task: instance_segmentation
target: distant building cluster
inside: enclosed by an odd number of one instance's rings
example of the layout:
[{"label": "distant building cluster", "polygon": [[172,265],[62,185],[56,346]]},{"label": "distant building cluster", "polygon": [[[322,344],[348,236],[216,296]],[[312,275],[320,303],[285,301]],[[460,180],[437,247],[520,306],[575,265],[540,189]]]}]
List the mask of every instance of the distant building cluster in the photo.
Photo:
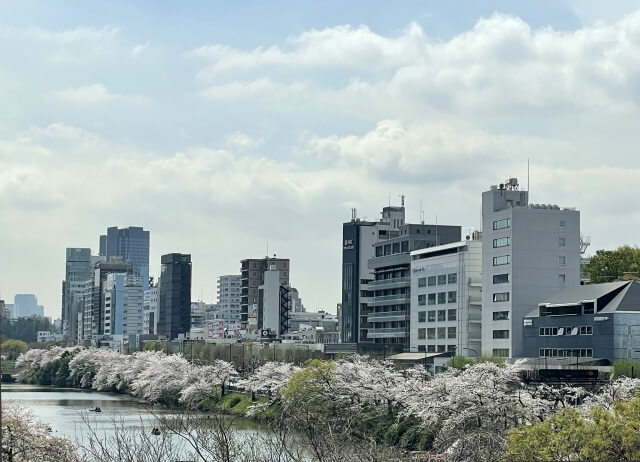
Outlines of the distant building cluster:
[{"label": "distant building cluster", "polygon": [[[90,248],[67,248],[65,278],[62,284],[62,334],[64,339],[76,343],[123,350],[139,349],[144,341],[167,340],[235,341],[245,339],[263,339],[267,341],[281,341],[321,343],[338,341],[338,322],[336,317],[322,311],[318,313],[306,313],[297,289],[290,285],[290,259],[271,257],[240,260],[241,274],[220,275],[217,280],[217,303],[193,302],[191,293],[192,271],[191,255],[174,253],[161,256],[160,277],[156,280],[150,276],[149,262],[150,232],[140,227],[117,228],[112,226],[99,239],[99,255],[93,255]],[[47,334],[43,332],[38,338],[45,338]]]}]

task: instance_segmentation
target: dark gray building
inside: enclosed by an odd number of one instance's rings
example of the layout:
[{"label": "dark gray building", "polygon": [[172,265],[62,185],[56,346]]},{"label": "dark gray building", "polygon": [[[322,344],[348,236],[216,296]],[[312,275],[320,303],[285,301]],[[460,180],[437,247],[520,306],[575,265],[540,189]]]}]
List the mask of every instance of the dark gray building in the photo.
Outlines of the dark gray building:
[{"label": "dark gray building", "polygon": [[157,328],[157,334],[165,336],[169,339],[176,339],[179,334],[187,334],[191,327],[191,294],[192,270],[191,255],[187,254],[174,253],[161,256],[161,273],[159,281],[159,304]]},{"label": "dark gray building", "polygon": [[145,230],[141,227],[131,227],[119,229],[118,227],[108,227],[106,235],[100,235],[100,251],[99,255],[107,258],[107,260],[113,257],[121,257],[123,260],[132,262],[134,266],[134,274],[141,277],[144,285],[145,290],[148,288],[149,264],[150,232]]},{"label": "dark gray building", "polygon": [[[610,283],[586,285],[564,289],[540,302],[538,307],[525,317],[523,323],[523,352],[526,357],[567,358],[593,358],[613,360],[631,358],[640,360],[640,281],[616,281]],[[572,362],[568,360],[567,366]]]},{"label": "dark gray building", "polygon": [[367,284],[375,278],[373,272],[368,266],[368,262],[375,254],[375,243],[382,240],[386,240],[399,236],[399,227],[404,225],[405,215],[404,203],[401,207],[393,206],[384,207],[379,221],[364,221],[357,218],[355,209],[352,210],[352,220],[343,224],[342,253],[342,276],[341,291],[342,295],[340,319],[341,343],[358,343],[362,334],[360,327],[366,325],[366,318],[361,317],[361,313],[366,313],[368,298]]},{"label": "dark gray building", "polygon": [[267,257],[260,259],[245,259],[241,261],[241,301],[240,308],[241,324],[244,329],[246,327],[250,313],[249,308],[253,306],[258,307],[258,287],[264,283],[264,272],[268,270],[273,266],[279,271],[281,286],[289,286],[290,264],[290,259],[279,258],[273,257]]}]

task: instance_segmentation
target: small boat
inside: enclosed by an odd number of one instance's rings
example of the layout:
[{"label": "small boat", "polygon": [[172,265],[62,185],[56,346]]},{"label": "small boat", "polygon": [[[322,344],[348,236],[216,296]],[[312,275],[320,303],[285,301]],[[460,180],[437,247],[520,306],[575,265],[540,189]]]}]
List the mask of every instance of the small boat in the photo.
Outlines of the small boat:
[{"label": "small boat", "polygon": [[98,412],[96,413],[102,412],[100,407],[96,407],[92,409],[89,409],[90,412]]},{"label": "small boat", "polygon": [[156,435],[156,436],[160,435],[161,432],[160,431],[157,427],[154,427],[151,432],[152,435]]}]

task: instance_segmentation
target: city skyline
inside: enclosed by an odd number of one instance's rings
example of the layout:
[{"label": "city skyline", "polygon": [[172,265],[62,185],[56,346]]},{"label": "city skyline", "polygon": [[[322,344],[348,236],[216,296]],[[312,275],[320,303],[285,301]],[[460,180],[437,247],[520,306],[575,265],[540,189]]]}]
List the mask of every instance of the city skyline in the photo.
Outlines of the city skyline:
[{"label": "city skyline", "polygon": [[50,317],[60,317],[60,282],[64,277],[66,247],[89,248],[98,255],[98,237],[110,226],[140,226],[151,232],[150,274],[159,277],[160,255],[177,252],[193,257],[192,298],[215,302],[217,276],[240,273],[240,260],[275,255],[291,260],[291,284],[299,289],[307,308],[334,311],[340,300],[341,225],[356,207],[359,217],[376,220],[381,206],[400,204],[399,194],[407,196],[407,222],[418,223],[424,209],[426,222],[480,228],[481,192],[501,178],[517,177],[527,190],[527,163],[530,159],[531,202],[575,207],[582,212],[581,231],[592,239],[590,252],[638,242],[632,231],[640,227],[640,214],[621,198],[632,197],[640,174],[638,118],[640,70],[633,59],[639,53],[640,9],[636,1],[603,6],[596,2],[543,2],[532,5],[501,2],[457,9],[408,1],[401,10],[381,3],[326,4],[310,7],[280,1],[266,6],[250,1],[243,8],[201,4],[198,10],[175,4],[131,4],[113,1],[77,6],[0,0],[0,95],[5,103],[0,109],[0,220],[0,297],[9,302],[16,293],[34,293]]}]

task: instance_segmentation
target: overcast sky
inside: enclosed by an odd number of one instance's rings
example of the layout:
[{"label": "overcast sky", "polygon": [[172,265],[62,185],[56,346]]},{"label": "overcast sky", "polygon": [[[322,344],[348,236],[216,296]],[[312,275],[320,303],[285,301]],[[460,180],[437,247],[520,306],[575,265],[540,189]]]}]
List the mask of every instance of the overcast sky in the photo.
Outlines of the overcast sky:
[{"label": "overcast sky", "polygon": [[193,299],[215,300],[217,275],[238,273],[241,258],[263,257],[267,252],[292,259],[291,281],[299,290],[307,308],[333,311],[340,300],[341,224],[357,206],[359,216],[375,220],[382,206],[406,194],[407,220],[419,221],[421,200],[427,222],[479,227],[481,193],[490,185],[517,175],[526,184],[527,158],[531,160],[531,201],[579,208],[583,233],[592,237],[592,250],[639,243],[640,217],[637,194],[640,177],[640,3],[636,1],[455,2],[402,1],[233,2],[113,1],[40,2],[0,0],[0,296],[11,303],[15,293],[36,293],[48,316],[59,317],[66,247],[90,247],[97,253],[98,237],[109,226],[142,226],[151,231],[151,273],[158,275],[161,254],[175,251],[193,254]]}]

